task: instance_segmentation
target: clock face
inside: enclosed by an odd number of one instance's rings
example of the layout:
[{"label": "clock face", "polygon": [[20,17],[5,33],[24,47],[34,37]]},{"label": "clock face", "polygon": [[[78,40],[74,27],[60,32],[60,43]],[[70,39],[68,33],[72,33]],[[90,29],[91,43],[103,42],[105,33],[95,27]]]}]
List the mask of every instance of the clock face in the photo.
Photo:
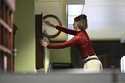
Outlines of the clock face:
[{"label": "clock face", "polygon": [[62,25],[61,22],[57,16],[53,15],[47,15],[43,17],[43,21],[44,19],[43,24],[42,30],[43,32],[42,33],[46,34],[44,35],[50,38],[53,38],[59,35],[60,33],[60,31],[59,31],[53,27],[50,26],[45,23],[44,22],[44,21],[48,21],[52,24],[57,25]]}]

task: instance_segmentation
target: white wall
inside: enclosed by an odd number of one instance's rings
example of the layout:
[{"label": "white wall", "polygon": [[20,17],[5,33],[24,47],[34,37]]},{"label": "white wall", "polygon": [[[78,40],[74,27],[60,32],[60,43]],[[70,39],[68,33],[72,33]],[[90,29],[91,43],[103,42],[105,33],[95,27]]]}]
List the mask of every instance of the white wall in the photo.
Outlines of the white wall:
[{"label": "white wall", "polygon": [[121,39],[123,36],[124,38],[125,32],[125,18],[124,20],[125,14],[125,0],[86,0],[84,8],[84,13],[88,15],[88,22],[89,26],[88,31],[89,33],[91,38],[94,39]]},{"label": "white wall", "polygon": [[[48,14],[52,14],[57,16],[57,18],[58,16],[64,26],[68,25],[65,23],[67,23],[66,20],[67,16],[66,15],[66,5],[67,1],[65,0],[35,0],[35,14],[39,14],[43,13],[43,17],[44,16]],[[66,34],[62,33],[59,35],[59,36],[52,40],[66,40],[67,38]],[[50,28],[49,26],[49,29],[50,33],[54,33],[53,30],[54,32],[53,28]],[[48,26],[44,26],[43,28],[48,28]]]}]

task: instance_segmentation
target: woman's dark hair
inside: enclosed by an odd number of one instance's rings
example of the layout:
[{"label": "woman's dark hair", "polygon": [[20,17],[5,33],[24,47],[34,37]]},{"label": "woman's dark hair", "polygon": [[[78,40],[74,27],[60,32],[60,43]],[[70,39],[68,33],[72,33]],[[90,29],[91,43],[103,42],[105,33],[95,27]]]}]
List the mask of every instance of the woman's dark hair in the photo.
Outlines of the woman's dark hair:
[{"label": "woman's dark hair", "polygon": [[84,14],[82,14],[74,18],[74,21],[87,20],[87,16]]}]

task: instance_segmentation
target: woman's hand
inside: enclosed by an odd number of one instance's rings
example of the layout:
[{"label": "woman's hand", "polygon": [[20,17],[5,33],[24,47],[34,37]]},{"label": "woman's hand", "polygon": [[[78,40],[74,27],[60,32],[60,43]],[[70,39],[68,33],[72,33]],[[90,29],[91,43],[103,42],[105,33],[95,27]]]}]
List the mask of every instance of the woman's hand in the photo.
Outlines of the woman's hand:
[{"label": "woman's hand", "polygon": [[40,42],[41,46],[46,47],[47,47],[49,43],[47,39],[43,38],[45,39],[41,39]]},{"label": "woman's hand", "polygon": [[52,27],[55,27],[56,29],[56,25],[53,24],[48,21],[44,21],[44,23]]}]

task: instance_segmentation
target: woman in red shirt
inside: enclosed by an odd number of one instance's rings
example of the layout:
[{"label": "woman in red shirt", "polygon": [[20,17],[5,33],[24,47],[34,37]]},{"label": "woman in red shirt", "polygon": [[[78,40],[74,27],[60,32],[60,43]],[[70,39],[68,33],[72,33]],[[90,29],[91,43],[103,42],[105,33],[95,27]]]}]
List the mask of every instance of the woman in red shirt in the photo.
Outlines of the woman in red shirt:
[{"label": "woman in red shirt", "polygon": [[55,28],[56,28],[56,29],[68,34],[74,35],[74,36],[71,40],[67,41],[63,42],[65,43],[55,44],[47,43],[47,42],[43,40],[41,41],[41,45],[48,48],[54,48],[52,49],[56,48],[55,49],[63,48],[67,47],[76,46],[80,48],[81,60],[82,61],[84,65],[83,67],[84,71],[91,72],[97,72],[102,70],[102,64],[101,62],[96,55],[96,54],[92,46],[92,44],[88,35],[86,31],[86,30],[88,27],[87,20],[87,16],[83,14],[81,15],[80,15],[74,18],[74,22],[73,27],[74,25],[74,30],[68,29],[64,27],[56,25],[51,24],[50,22],[46,21],[46,24]]}]

